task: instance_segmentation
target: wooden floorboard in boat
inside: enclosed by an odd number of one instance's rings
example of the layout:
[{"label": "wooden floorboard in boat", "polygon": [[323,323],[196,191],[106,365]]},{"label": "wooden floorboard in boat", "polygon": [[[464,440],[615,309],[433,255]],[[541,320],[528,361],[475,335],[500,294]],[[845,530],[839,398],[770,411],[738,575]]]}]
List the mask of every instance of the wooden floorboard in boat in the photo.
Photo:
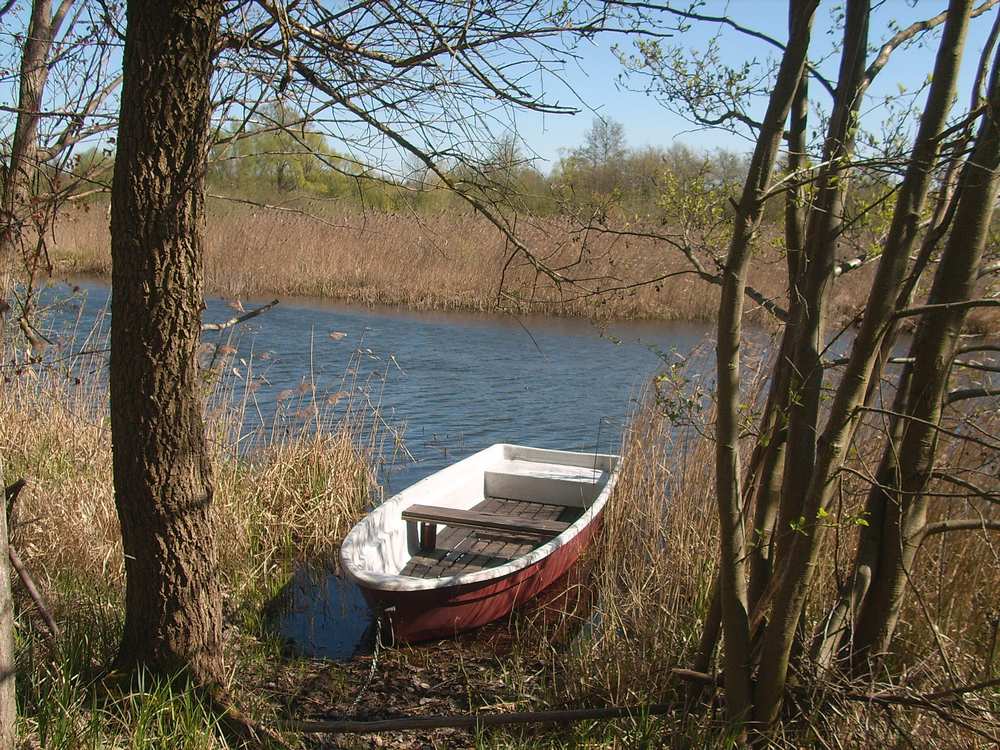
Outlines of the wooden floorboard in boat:
[{"label": "wooden floorboard in boat", "polygon": [[[437,548],[431,552],[417,552],[401,571],[401,575],[428,578],[457,575],[502,565],[529,552],[547,540],[508,532],[444,526],[437,531]],[[582,514],[582,509],[517,500],[489,497],[470,510],[541,520],[571,522]]]}]

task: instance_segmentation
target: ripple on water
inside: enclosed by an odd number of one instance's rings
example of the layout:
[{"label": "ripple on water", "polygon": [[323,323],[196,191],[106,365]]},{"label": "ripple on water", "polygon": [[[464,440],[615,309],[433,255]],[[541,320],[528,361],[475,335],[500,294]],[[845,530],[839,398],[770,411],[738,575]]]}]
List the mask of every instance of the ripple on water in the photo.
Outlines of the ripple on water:
[{"label": "ripple on water", "polygon": [[[316,300],[291,299],[246,324],[236,335],[234,361],[251,362],[258,378],[246,419],[273,425],[275,413],[300,397],[302,383],[315,388],[321,402],[345,388],[365,389],[389,422],[405,425],[404,441],[414,460],[395,458],[380,478],[389,495],[476,451],[498,442],[521,443],[556,449],[618,452],[625,421],[652,375],[664,364],[657,351],[685,355],[706,342],[710,327],[700,324],[634,322],[611,325],[610,336],[585,320],[521,318],[461,313],[422,313],[393,309],[371,309]],[[298,571],[286,591],[287,614],[277,621],[279,630],[303,653],[346,659],[363,642],[372,618],[358,589],[332,575]],[[61,331],[86,331],[108,306],[108,286],[90,282],[79,285],[87,295],[84,305],[54,313],[50,326]],[[233,312],[224,299],[209,299],[204,317],[206,321],[228,320]],[[65,286],[46,293],[55,296],[69,292]],[[704,360],[710,359],[712,349],[702,346]],[[350,362],[359,348],[366,352]],[[345,334],[331,339],[331,331]],[[255,302],[242,300],[247,309]]]}]

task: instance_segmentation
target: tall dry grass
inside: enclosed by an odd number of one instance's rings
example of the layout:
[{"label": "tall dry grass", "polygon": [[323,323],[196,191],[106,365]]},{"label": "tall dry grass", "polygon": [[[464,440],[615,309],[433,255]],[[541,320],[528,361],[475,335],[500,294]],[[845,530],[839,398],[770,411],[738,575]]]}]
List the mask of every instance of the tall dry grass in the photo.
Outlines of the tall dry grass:
[{"label": "tall dry grass", "polygon": [[[26,743],[55,748],[100,747],[225,748],[214,727],[216,721],[185,683],[150,681],[145,688],[122,696],[100,698],[100,670],[113,660],[123,618],[124,576],[120,533],[113,500],[108,403],[100,355],[58,360],[47,367],[26,363],[19,352],[4,359],[4,385],[0,392],[0,472],[6,483],[23,476],[28,482],[16,501],[13,542],[38,585],[64,634],[57,640],[48,639],[31,602],[18,586],[17,599],[19,733]],[[210,458],[214,469],[216,538],[225,603],[226,667],[232,693],[267,716],[274,708],[264,703],[254,681],[281,645],[272,642],[263,621],[262,605],[289,578],[296,563],[324,558],[335,550],[344,535],[375,495],[370,447],[377,436],[363,408],[341,410],[331,429],[319,430],[321,410],[304,423],[290,414],[284,425],[298,428],[248,434],[244,407],[230,381],[212,376],[233,370],[223,358],[215,372],[204,373]]]},{"label": "tall dry grass", "polygon": [[[29,368],[9,379],[0,395],[0,449],[5,457],[5,477],[27,477],[28,485],[18,498],[16,539],[24,557],[44,583],[50,584],[65,571],[119,585],[123,572],[119,529],[113,503],[110,432],[106,394],[100,380],[74,371],[39,375]],[[282,430],[250,455],[240,453],[244,429],[237,409],[219,408],[210,411],[209,444],[214,473],[216,524],[221,569],[235,585],[260,574],[246,565],[269,566],[290,555],[315,556],[333,551],[369,501],[373,487],[370,457],[359,449],[351,423],[347,420],[332,432],[311,429],[309,424],[290,434]]]},{"label": "tall dry grass", "polygon": [[[597,318],[709,320],[715,318],[717,303],[713,289],[692,275],[678,275],[659,282],[597,295],[587,292],[625,287],[689,269],[683,257],[652,239],[581,232],[567,221],[556,219],[522,220],[517,232],[545,263],[575,278],[588,279],[586,289],[569,285],[558,286],[519,257],[503,273],[511,251],[498,231],[482,217],[455,212],[433,214],[362,212],[354,208],[324,209],[323,221],[292,213],[278,213],[214,202],[209,213],[206,264],[206,282],[210,293],[237,298],[269,296],[316,296],[369,305],[402,305],[417,308],[546,313]],[[106,216],[98,209],[65,214],[60,221],[50,255],[58,275],[110,275],[110,243]],[[764,249],[751,270],[751,280],[766,296],[783,297],[783,262],[778,253]]]},{"label": "tall dry grass", "polygon": [[605,512],[592,582],[597,598],[594,638],[584,638],[567,653],[560,689],[574,705],[628,705],[658,702],[676,693],[677,684],[669,669],[687,665],[696,650],[716,571],[716,522],[714,513],[712,445],[703,439],[675,433],[669,421],[651,409],[637,416],[630,427],[623,452],[621,473],[613,498]]},{"label": "tall dry grass", "polygon": [[[587,625],[568,646],[528,648],[522,658],[549,674],[547,700],[570,706],[674,704],[678,710],[669,715],[595,728],[585,740],[601,747],[634,747],[639,729],[648,747],[732,747],[719,701],[706,708],[684,709],[686,685],[670,673],[673,667],[690,667],[707,611],[718,552],[711,414],[697,427],[678,427],[650,402],[633,420],[624,442],[620,480],[605,512],[604,528],[593,554],[589,596],[594,602]],[[902,616],[890,669],[851,689],[926,692],[1000,675],[996,591],[1000,591],[1000,546],[994,533],[966,532],[934,538],[920,555]],[[794,681],[789,734],[778,743],[782,747],[868,747],[878,744],[943,748],[987,747],[982,737],[934,714],[899,706],[889,710],[838,700],[842,677],[804,673]],[[840,503],[833,510],[809,601],[804,632],[814,633],[847,575],[857,540],[857,523],[867,485],[846,480]],[[978,472],[978,482],[991,464],[973,446],[945,445],[941,464]],[[973,701],[986,717],[1000,715],[1000,693],[986,694]],[[871,430],[856,457],[856,469],[870,463],[879,443]],[[532,747],[540,738],[509,735],[499,747]],[[936,501],[931,520],[955,514],[954,502],[943,499]],[[978,509],[987,516],[998,512],[982,502]],[[562,740],[582,741],[572,733]],[[997,491],[997,477],[988,486]],[[579,619],[579,611],[566,616]]]}]

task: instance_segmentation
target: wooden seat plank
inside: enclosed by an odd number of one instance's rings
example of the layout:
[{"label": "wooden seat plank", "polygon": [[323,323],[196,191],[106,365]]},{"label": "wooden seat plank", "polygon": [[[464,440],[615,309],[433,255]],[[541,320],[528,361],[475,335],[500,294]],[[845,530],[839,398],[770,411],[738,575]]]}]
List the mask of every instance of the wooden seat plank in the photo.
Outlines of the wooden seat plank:
[{"label": "wooden seat plank", "polygon": [[404,520],[480,529],[514,532],[542,536],[555,536],[569,527],[570,523],[521,516],[503,515],[470,510],[460,510],[437,506],[414,504],[403,510],[402,516]]},{"label": "wooden seat plank", "polygon": [[[549,536],[498,530],[445,525],[437,527],[435,550],[416,550],[400,574],[428,579],[472,572],[505,564],[527,553],[546,541]],[[507,517],[526,517],[572,523],[580,514],[583,509],[492,497],[487,497],[470,510]]]}]

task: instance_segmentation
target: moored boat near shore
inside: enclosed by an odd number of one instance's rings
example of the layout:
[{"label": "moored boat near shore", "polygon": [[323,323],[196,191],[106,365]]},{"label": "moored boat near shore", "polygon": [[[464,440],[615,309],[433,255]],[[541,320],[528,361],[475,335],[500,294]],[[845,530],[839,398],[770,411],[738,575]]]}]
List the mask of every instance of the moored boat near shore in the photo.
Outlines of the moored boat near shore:
[{"label": "moored boat near shore", "polygon": [[617,477],[619,458],[613,455],[580,453],[497,444],[442,470],[384,502],[356,525],[341,546],[342,571],[359,585],[370,603],[387,613],[397,640],[412,642],[451,636],[503,617],[545,589],[573,565],[594,534]]}]

